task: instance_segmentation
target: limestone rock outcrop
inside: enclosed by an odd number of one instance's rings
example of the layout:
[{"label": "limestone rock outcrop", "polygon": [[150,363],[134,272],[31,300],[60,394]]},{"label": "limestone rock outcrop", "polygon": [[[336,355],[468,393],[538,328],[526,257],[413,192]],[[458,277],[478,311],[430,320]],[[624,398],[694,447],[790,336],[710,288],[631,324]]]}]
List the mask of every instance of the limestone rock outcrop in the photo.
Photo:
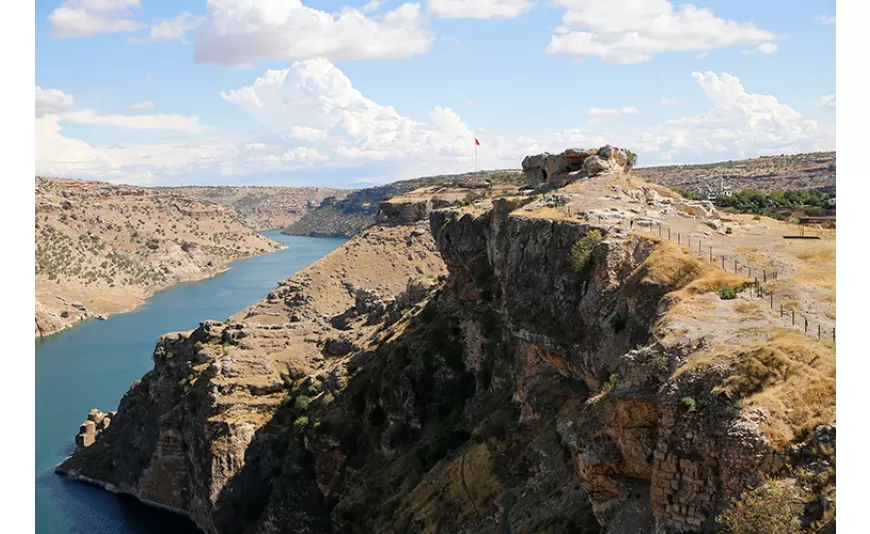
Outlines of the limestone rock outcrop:
[{"label": "limestone rock outcrop", "polygon": [[631,167],[629,157],[625,150],[614,147],[610,145],[606,145],[598,149],[569,149],[557,155],[547,153],[529,156],[522,161],[522,168],[530,185],[535,188],[543,184],[549,184],[560,187],[575,179],[594,176],[611,170],[628,171]]}]

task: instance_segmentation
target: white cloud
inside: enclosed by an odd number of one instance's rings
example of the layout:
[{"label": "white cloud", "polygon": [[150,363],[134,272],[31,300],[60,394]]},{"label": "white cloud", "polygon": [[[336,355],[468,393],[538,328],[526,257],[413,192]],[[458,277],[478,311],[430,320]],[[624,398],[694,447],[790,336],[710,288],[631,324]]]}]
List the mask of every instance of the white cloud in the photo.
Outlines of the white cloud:
[{"label": "white cloud", "polygon": [[283,133],[282,139],[303,141],[306,146],[328,155],[331,162],[402,160],[417,158],[450,159],[473,156],[473,133],[457,114],[448,108],[434,107],[427,122],[415,121],[398,113],[393,107],[378,104],[362,95],[345,75],[329,61],[324,59],[312,59],[294,63],[288,69],[268,71],[251,85],[219,94],[222,98],[245,108],[269,130]]},{"label": "white cloud", "polygon": [[384,4],[386,0],[372,0],[363,7],[362,11],[365,13],[376,11]]},{"label": "white cloud", "polygon": [[142,38],[130,38],[127,42],[131,44],[137,44],[160,43],[178,40],[184,44],[188,44],[187,38],[187,34],[197,28],[206,18],[185,12],[172,19],[166,19],[158,21],[152,25],[148,37]]},{"label": "white cloud", "polygon": [[596,0],[555,0],[556,4],[568,8],[562,19],[563,25],[556,30],[546,51],[550,54],[572,56],[577,58],[600,57],[604,62],[630,64],[649,60],[653,54],[677,51],[697,51],[701,52],[743,44],[776,40],[775,35],[752,24],[723,19],[716,16],[712,10],[685,4],[676,9],[668,0],[613,0],[607,3]]},{"label": "white cloud", "polygon": [[462,18],[475,19],[498,18],[515,18],[534,6],[530,0],[427,0],[427,11],[438,17],[445,18]]},{"label": "white cloud", "polygon": [[739,158],[773,154],[829,150],[835,148],[835,130],[833,125],[820,125],[816,121],[804,119],[796,110],[780,102],[774,96],[748,93],[738,78],[727,73],[719,75],[709,71],[692,73],[695,79],[713,105],[713,109],[705,114],[666,121],[652,131],[644,132],[635,139],[625,141],[626,146],[636,145],[639,153],[658,153],[660,159],[667,160],[679,157],[685,160],[708,161],[726,158]]},{"label": "white cloud", "polygon": [[779,50],[779,46],[774,43],[767,42],[759,45],[753,50],[747,50],[742,53],[747,54],[754,54],[771,55],[777,53]]},{"label": "white cloud", "polygon": [[590,117],[608,117],[626,115],[634,115],[639,113],[639,110],[633,106],[617,108],[605,108],[591,107],[586,111],[586,115]]},{"label": "white cloud", "polygon": [[62,121],[84,124],[108,126],[125,129],[164,130],[192,133],[200,133],[204,127],[200,125],[198,117],[173,114],[134,115],[120,115],[116,114],[100,115],[92,110],[82,110],[84,111],[69,112],[59,115]]},{"label": "white cloud", "polygon": [[272,145],[260,142],[245,144],[245,149],[252,151],[272,151],[279,150],[283,147],[276,145]]},{"label": "white cloud", "polygon": [[42,89],[38,84],[35,88],[35,117],[39,118],[47,114],[56,114],[66,109],[75,105],[75,99],[70,95],[56,89]]},{"label": "white cloud", "polygon": [[819,16],[815,18],[823,23],[828,24],[835,24],[836,22],[836,17],[832,16]]},{"label": "white cloud", "polygon": [[682,103],[681,99],[661,97],[660,101],[659,101],[661,105],[678,105]]},{"label": "white cloud", "polygon": [[258,60],[267,58],[288,61],[318,57],[341,59],[403,58],[427,52],[433,36],[424,25],[425,21],[418,3],[405,3],[376,20],[366,17],[360,10],[348,8],[334,14],[306,7],[298,0],[289,0],[278,2],[252,2],[248,0],[207,0],[208,22],[198,28],[195,38],[195,63],[212,63],[229,66],[247,66]]},{"label": "white cloud", "polygon": [[127,106],[127,109],[132,110],[152,110],[156,107],[154,103],[149,101],[144,101]]},{"label": "white cloud", "polygon": [[62,5],[51,12],[48,17],[51,28],[51,35],[57,38],[76,38],[87,37],[102,33],[116,33],[137,31],[144,26],[131,18],[131,8],[139,7],[139,0],[67,0]]},{"label": "white cloud", "polygon": [[836,108],[836,97],[835,93],[830,95],[821,96],[820,99],[813,104],[816,106],[831,108]]}]

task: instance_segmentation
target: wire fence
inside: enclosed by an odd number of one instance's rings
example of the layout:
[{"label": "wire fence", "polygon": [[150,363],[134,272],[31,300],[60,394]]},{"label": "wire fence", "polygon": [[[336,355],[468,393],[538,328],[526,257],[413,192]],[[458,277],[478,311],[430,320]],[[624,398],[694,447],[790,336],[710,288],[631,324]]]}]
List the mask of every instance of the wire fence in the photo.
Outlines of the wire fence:
[{"label": "wire fence", "polygon": [[[743,256],[718,252],[710,241],[697,236],[697,232],[690,234],[684,234],[651,219],[640,219],[623,224],[624,219],[620,219],[614,225],[599,216],[585,218],[594,222],[596,218],[600,226],[626,229],[630,231],[645,231],[658,234],[662,238],[688,248],[697,256],[716,265],[723,270],[746,276],[754,281],[749,285],[738,289],[738,293],[743,293],[747,290],[751,290],[750,297],[769,305],[771,313],[779,315],[786,327],[794,328],[820,340],[825,339],[836,340],[836,327],[827,325],[795,308],[792,299],[777,296],[770,285],[779,279],[779,272],[774,268],[754,266],[743,262]],[[572,217],[571,207],[565,207],[567,214]],[[574,210],[574,216],[580,216],[582,212]],[[825,229],[829,236],[835,235]]]}]

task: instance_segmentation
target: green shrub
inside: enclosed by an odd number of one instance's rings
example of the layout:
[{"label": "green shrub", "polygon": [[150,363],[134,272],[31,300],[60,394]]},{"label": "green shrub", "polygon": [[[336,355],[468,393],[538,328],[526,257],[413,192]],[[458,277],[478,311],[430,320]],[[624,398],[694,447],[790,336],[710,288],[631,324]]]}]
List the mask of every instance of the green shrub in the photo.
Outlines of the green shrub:
[{"label": "green shrub", "polygon": [[301,416],[295,420],[293,425],[295,431],[300,432],[304,431],[304,429],[308,426],[309,422],[309,418],[305,416]]},{"label": "green shrub", "polygon": [[194,345],[194,349],[197,353],[198,352],[203,349],[203,343],[199,341],[197,341]]},{"label": "green shrub", "polygon": [[603,240],[603,236],[599,230],[593,229],[588,232],[574,244],[571,250],[570,261],[571,265],[575,272],[581,272],[587,265],[594,247]]},{"label": "green shrub", "polygon": [[750,487],[741,495],[740,499],[733,499],[729,507],[716,519],[722,523],[730,534],[795,534],[803,532],[799,518],[805,507],[805,497],[799,488],[784,481],[763,480],[761,485],[756,488]]},{"label": "green shrub", "polygon": [[684,397],[681,401],[683,408],[688,412],[694,412],[697,410],[696,401],[691,397]]},{"label": "green shrub", "polygon": [[721,300],[729,300],[736,299],[740,290],[740,287],[728,286],[722,286],[719,291],[719,296]]},{"label": "green shrub", "polygon": [[296,398],[294,405],[296,409],[301,410],[305,410],[309,406],[311,399],[307,396],[301,395]]}]

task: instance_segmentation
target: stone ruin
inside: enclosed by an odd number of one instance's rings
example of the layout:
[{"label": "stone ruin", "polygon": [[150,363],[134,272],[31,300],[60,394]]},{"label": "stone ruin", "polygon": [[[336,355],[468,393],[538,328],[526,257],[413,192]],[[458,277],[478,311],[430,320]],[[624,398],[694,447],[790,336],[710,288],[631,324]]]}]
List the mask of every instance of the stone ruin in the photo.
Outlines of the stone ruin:
[{"label": "stone ruin", "polygon": [[105,413],[95,408],[89,412],[88,418],[85,422],[81,424],[79,432],[75,439],[77,448],[86,448],[93,444],[100,433],[109,427],[117,412],[113,411]]},{"label": "stone ruin", "polygon": [[522,168],[528,180],[529,185],[536,188],[544,184],[551,184],[557,187],[561,187],[576,178],[590,177],[609,171],[618,171],[627,172],[632,166],[629,155],[629,151],[608,145],[595,149],[580,149],[572,148],[556,155],[545,153],[526,157],[522,162]]}]

